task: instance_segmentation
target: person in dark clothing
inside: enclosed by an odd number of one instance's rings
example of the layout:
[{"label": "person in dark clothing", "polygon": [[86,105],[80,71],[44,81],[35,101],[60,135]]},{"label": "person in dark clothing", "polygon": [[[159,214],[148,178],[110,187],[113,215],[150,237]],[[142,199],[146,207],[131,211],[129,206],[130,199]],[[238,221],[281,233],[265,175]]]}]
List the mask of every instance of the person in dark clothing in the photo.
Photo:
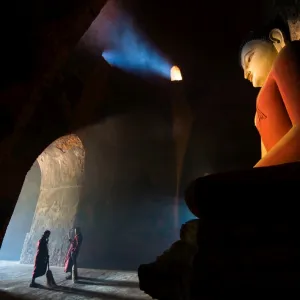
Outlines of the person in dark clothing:
[{"label": "person in dark clothing", "polygon": [[73,279],[75,282],[77,279],[77,259],[82,242],[83,239],[81,231],[79,227],[75,227],[75,235],[73,239],[69,239],[70,244],[65,260],[64,271],[67,273],[71,273],[65,277],[67,278],[65,279]]},{"label": "person in dark clothing", "polygon": [[34,268],[31,282],[30,287],[36,287],[35,279],[42,276],[46,274],[47,266],[49,261],[48,242],[50,234],[50,230],[46,230],[37,244],[37,250],[35,258]]}]

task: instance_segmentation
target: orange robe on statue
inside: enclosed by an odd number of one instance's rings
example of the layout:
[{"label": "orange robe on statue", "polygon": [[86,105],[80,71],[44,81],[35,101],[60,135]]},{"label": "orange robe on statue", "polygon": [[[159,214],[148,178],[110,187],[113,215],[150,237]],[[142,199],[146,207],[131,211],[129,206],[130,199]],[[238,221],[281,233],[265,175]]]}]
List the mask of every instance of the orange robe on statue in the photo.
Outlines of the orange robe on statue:
[{"label": "orange robe on statue", "polygon": [[[268,153],[294,126],[300,125],[300,41],[295,41],[288,44],[281,51],[275,61],[272,69],[265,83],[258,94],[256,107],[255,124],[260,134],[262,142]],[[284,147],[278,147],[276,153],[272,155],[272,158],[268,159],[259,166],[267,166],[290,162],[300,161],[300,139],[292,138],[284,142]]]},{"label": "orange robe on statue", "polygon": [[[229,217],[230,213],[233,217],[247,216],[251,219],[258,214],[262,216],[272,216],[272,208],[274,217],[283,216],[290,216],[291,212],[299,210],[292,209],[295,190],[292,186],[297,186],[300,179],[300,41],[293,41],[285,46],[278,55],[274,63],[271,71],[264,85],[258,94],[256,108],[255,123],[267,153],[252,169],[240,170],[217,174],[213,174],[196,179],[186,190],[185,201],[191,212],[198,217],[209,216],[215,218]],[[279,190],[284,192],[286,204],[275,205],[274,199],[278,197]],[[245,202],[244,195],[250,200]],[[231,201],[226,201],[227,197]]]}]

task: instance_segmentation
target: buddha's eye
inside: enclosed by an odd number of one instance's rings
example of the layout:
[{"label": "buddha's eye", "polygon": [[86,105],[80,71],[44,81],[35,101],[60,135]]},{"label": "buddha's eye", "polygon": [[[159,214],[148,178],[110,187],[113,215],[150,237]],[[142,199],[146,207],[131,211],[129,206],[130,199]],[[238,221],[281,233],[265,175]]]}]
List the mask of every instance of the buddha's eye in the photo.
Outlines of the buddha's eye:
[{"label": "buddha's eye", "polygon": [[248,57],[247,62],[250,63],[252,58],[254,54],[254,52],[252,52]]}]

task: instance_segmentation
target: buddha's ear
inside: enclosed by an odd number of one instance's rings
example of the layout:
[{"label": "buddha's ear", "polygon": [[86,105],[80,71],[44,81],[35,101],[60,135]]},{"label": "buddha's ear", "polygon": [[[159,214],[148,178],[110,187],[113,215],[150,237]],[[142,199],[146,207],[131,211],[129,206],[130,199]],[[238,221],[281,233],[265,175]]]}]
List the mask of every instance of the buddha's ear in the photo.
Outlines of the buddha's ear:
[{"label": "buddha's ear", "polygon": [[285,46],[285,38],[283,32],[279,29],[275,28],[271,30],[269,34],[269,38],[278,52]]}]

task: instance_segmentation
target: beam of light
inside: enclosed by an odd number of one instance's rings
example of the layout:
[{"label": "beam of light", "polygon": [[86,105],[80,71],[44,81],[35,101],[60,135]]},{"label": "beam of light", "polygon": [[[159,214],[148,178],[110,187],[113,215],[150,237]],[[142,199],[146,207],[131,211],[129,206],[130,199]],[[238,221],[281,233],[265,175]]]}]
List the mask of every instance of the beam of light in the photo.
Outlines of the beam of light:
[{"label": "beam of light", "polygon": [[[172,110],[173,127],[172,129],[173,139],[175,142],[175,148],[176,170],[176,192],[174,202],[174,218],[175,224],[178,224],[178,208],[181,180],[185,157],[191,133],[193,121],[192,111],[184,96],[183,91],[176,88],[173,93]],[[177,71],[181,72],[177,66],[174,70],[175,70],[176,76],[178,75]],[[178,76],[174,78],[179,78]],[[171,79],[172,81],[172,74]]]},{"label": "beam of light", "polygon": [[172,66],[168,61],[147,39],[136,27],[130,17],[120,10],[120,8],[116,8],[118,12],[115,17],[112,24],[108,28],[107,37],[109,37],[106,43],[106,49],[101,56],[111,65],[129,72],[147,74],[154,74],[165,78],[170,79],[170,71]]},{"label": "beam of light", "polygon": [[173,66],[170,71],[170,75],[171,81],[181,81],[182,79],[181,71],[180,70],[178,66]]}]

